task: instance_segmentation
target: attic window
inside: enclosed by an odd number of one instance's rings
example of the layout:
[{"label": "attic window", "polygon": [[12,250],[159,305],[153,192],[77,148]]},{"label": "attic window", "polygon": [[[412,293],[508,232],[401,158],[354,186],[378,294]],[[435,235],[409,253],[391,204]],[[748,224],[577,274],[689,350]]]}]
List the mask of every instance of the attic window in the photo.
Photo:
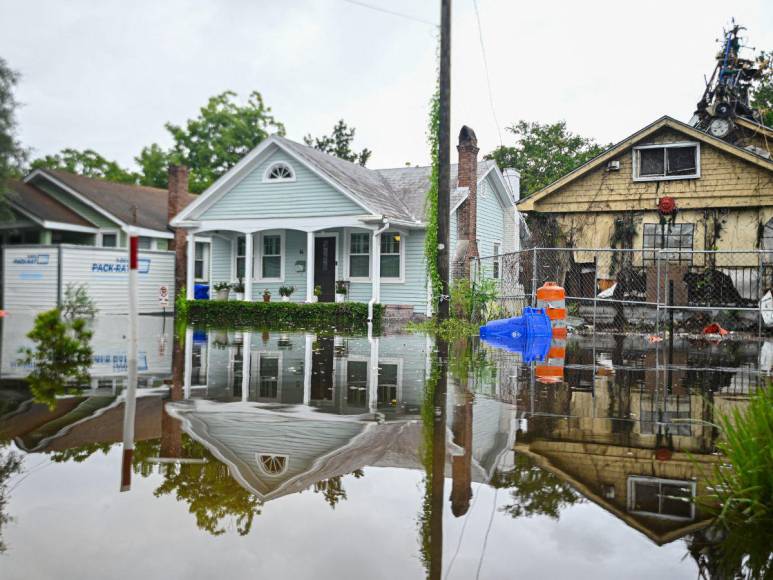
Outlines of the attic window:
[{"label": "attic window", "polygon": [[633,179],[637,181],[670,180],[679,179],[696,178],[700,177],[700,170],[699,143],[674,143],[672,144],[643,146],[634,148]]},{"label": "attic window", "polygon": [[288,456],[284,455],[268,454],[256,454],[256,460],[259,467],[266,475],[281,475],[287,468],[287,462]]},{"label": "attic window", "polygon": [[264,177],[264,181],[295,181],[295,175],[291,167],[287,163],[281,162],[270,165],[267,169]]}]

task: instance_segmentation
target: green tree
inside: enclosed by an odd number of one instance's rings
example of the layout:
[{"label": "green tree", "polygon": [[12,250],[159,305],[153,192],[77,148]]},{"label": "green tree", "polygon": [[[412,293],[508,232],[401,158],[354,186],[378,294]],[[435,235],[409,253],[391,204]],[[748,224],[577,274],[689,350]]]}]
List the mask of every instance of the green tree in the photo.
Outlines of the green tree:
[{"label": "green tree", "polygon": [[495,160],[500,168],[515,168],[520,172],[522,196],[528,196],[551,183],[604,151],[609,145],[599,145],[594,140],[574,134],[567,130],[565,121],[549,124],[543,124],[521,120],[506,129],[516,137],[515,146],[500,146],[485,157]]},{"label": "green tree", "polygon": [[139,175],[122,167],[116,162],[107,159],[93,150],[89,149],[81,151],[71,148],[65,148],[60,153],[49,155],[33,160],[31,164],[31,169],[56,169],[63,170],[89,177],[103,179],[114,182],[134,184],[138,181]]},{"label": "green tree", "polygon": [[141,167],[143,176],[140,180],[143,184],[164,188],[168,186],[165,168],[170,162],[185,164],[190,170],[189,190],[199,194],[237,163],[251,150],[273,133],[284,134],[284,125],[275,119],[259,92],[253,90],[244,106],[235,101],[236,92],[226,91],[210,98],[205,106],[200,109],[198,117],[188,120],[183,127],[168,122],[165,127],[172,137],[174,144],[170,150],[166,151],[156,144],[145,147],[135,160]]},{"label": "green tree", "polygon": [[[762,77],[753,89],[751,96],[751,104],[754,109],[760,111],[762,123],[768,127],[773,127],[773,68],[769,65],[764,71]],[[773,62],[773,51],[761,52],[760,58],[769,62]]]},{"label": "green tree", "polygon": [[20,350],[21,357],[19,363],[32,369],[27,378],[30,390],[36,400],[47,405],[52,409],[56,406],[56,396],[66,393],[72,385],[83,385],[89,383],[89,370],[93,353],[90,342],[93,333],[87,329],[85,320],[77,318],[70,321],[64,321],[60,310],[55,308],[41,313],[36,316],[33,328],[27,335],[34,345],[34,349],[27,347]]},{"label": "green tree", "polygon": [[22,148],[15,135],[17,123],[15,113],[17,104],[13,91],[19,77],[17,73],[10,68],[5,60],[0,57],[0,209],[5,209],[3,202],[7,179],[21,173],[20,169],[26,157],[26,151]]},{"label": "green tree", "polygon": [[356,129],[347,125],[342,118],[334,127],[331,134],[315,138],[310,135],[304,136],[304,142],[309,146],[342,159],[365,166],[367,162],[372,154],[371,150],[364,148],[358,153],[352,150],[352,144],[355,135]]}]

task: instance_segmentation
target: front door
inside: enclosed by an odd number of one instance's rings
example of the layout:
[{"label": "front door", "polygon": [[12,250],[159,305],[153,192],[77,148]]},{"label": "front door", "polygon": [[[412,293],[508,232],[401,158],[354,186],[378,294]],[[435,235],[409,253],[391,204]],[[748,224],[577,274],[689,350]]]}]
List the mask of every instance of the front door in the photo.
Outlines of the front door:
[{"label": "front door", "polygon": [[322,291],[319,301],[324,302],[331,302],[334,300],[336,271],[336,237],[315,237],[314,286],[320,286]]}]

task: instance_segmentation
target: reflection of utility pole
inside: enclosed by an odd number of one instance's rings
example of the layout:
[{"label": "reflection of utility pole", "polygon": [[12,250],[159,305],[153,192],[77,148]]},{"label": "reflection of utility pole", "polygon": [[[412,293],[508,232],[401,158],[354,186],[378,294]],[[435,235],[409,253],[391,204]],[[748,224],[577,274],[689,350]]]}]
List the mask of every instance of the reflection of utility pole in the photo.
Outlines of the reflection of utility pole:
[{"label": "reflection of utility pole", "polygon": [[446,454],[446,409],[448,344],[445,340],[437,339],[438,379],[435,387],[433,404],[434,410],[433,424],[431,508],[430,531],[430,557],[429,576],[430,580],[440,580],[442,576],[443,530],[444,489]]},{"label": "reflection of utility pole", "polygon": [[[135,431],[136,399],[138,364],[137,365],[139,324],[138,315],[138,278],[137,280],[139,239],[137,232],[133,226],[127,230],[129,245],[128,309],[127,385],[124,404],[123,441],[123,448],[121,478],[121,491],[129,491],[131,483],[131,469],[134,447]],[[136,224],[136,209],[134,219]]]},{"label": "reflection of utility pole", "polygon": [[441,0],[440,61],[439,100],[439,131],[438,140],[439,144],[438,159],[439,165],[437,211],[437,240],[438,244],[437,257],[437,270],[442,283],[442,295],[438,303],[437,317],[442,320],[447,319],[449,315],[449,250],[450,194],[450,84],[451,0]]}]

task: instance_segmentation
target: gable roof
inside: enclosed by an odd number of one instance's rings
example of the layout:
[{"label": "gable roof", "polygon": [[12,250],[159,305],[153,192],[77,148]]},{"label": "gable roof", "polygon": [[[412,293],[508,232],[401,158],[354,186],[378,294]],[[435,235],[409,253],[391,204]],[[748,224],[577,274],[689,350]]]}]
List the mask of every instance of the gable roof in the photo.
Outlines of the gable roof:
[{"label": "gable roof", "polygon": [[773,139],[773,128],[767,127],[767,126],[750,120],[742,117],[738,117],[734,120],[737,124],[747,129],[749,129],[753,132],[761,135],[769,139]]},{"label": "gable roof", "polygon": [[[202,194],[197,201],[180,213],[173,223],[177,225],[187,219],[198,208],[205,208],[234,186],[257,166],[263,154],[272,151],[272,147],[277,147],[308,167],[316,174],[358,204],[370,215],[383,215],[390,218],[421,224],[425,218],[425,199],[430,183],[431,167],[407,167],[387,169],[370,169],[334,156],[278,135],[272,135],[255,148],[236,165],[223,175]],[[452,164],[451,169],[452,208],[464,198],[464,192],[457,191],[457,164]],[[485,160],[478,163],[478,181],[496,167],[495,162]]]},{"label": "gable roof", "polygon": [[10,180],[7,185],[8,190],[6,197],[11,206],[32,217],[42,222],[54,222],[85,227],[96,227],[94,224],[46,193],[31,185],[15,180]]},{"label": "gable roof", "polygon": [[597,168],[659,130],[666,127],[670,128],[685,134],[695,140],[705,143],[762,168],[773,171],[773,160],[766,159],[744,149],[721,140],[668,116],[664,116],[614,145],[599,155],[540,190],[525,198],[517,204],[519,211],[530,211],[534,209],[534,203],[547,196],[576,179]]},{"label": "gable roof", "polygon": [[[167,232],[168,191],[163,189],[111,182],[106,180],[82,176],[62,170],[41,169],[35,171],[25,179],[29,184],[38,174],[56,185],[75,192],[120,224],[125,225],[132,224],[145,229]],[[197,197],[188,193],[188,204]],[[136,224],[133,224],[135,206],[136,208]]]}]

